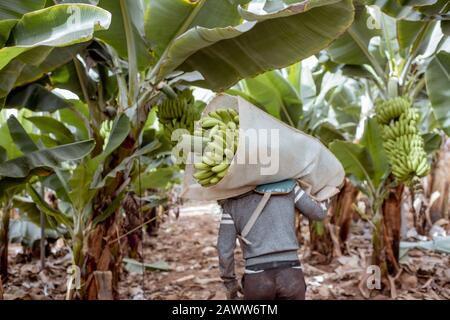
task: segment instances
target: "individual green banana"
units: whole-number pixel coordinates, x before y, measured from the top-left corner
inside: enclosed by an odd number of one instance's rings
[[[213,185],[217,184],[220,180],[217,176],[212,178],[211,179],[209,182],[212,186]]]
[[[211,177],[215,173],[209,170],[201,170],[203,171],[199,171],[193,174],[194,178],[199,179],[197,180],[202,180]]]
[[[218,173],[226,169],[227,167],[228,169],[229,164],[225,162],[222,162],[222,163],[216,166],[215,166],[211,169],[214,173]]]
[[[201,162],[199,163],[195,163],[194,165],[195,169],[202,170],[209,170],[211,168],[208,164]]]
[[[216,161],[215,161],[211,158],[207,155],[209,154],[204,154],[202,158],[202,162],[210,166],[214,166],[216,165]]]
[[[217,109],[216,111],[220,116],[225,124],[229,123],[230,121],[234,121],[231,119],[233,119],[230,115],[227,109],[219,108],[221,109]]]
[[[228,172],[229,165],[226,169],[220,172],[218,172],[216,176],[219,178],[223,178]]]
[[[236,117],[240,117],[239,116],[238,112],[234,109],[232,108],[227,109],[228,112],[233,119]]]
[[[203,129],[206,129],[211,128],[215,126],[220,124],[221,122],[220,120],[210,117],[206,117],[208,118],[204,118],[201,123]]]

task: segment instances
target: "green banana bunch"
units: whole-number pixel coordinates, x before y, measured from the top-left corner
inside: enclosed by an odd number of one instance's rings
[[[194,131],[194,135],[208,140],[203,151],[202,157],[200,162],[194,164],[195,170],[194,177],[202,187],[208,187],[217,184],[227,173],[231,162],[236,152],[238,144],[239,115],[233,108],[221,108],[208,113],[208,116],[201,118],[199,122],[200,126]]]
[[[383,145],[391,165],[393,174],[398,181],[411,185],[417,180],[417,177],[422,177],[428,174],[430,167],[424,147],[424,142],[418,131],[417,124],[419,117],[418,113],[412,108],[412,103],[407,99],[403,97],[396,98],[378,103],[376,107],[376,118],[382,129]]]
[[[100,136],[104,139],[104,146],[106,146],[109,140],[110,135],[112,130],[113,125],[113,121],[111,120],[106,120],[101,123],[101,124],[99,132]]]
[[[380,124],[389,124],[393,120],[397,119],[405,112],[410,109],[410,102],[402,97],[398,97],[393,99],[385,101],[378,103],[375,110],[377,119]]]
[[[192,134],[194,130],[194,124],[197,119],[198,121],[199,115],[194,106],[195,100],[191,90],[184,90],[179,93],[176,99],[165,98],[163,102],[159,104],[157,113],[159,121],[164,126],[164,136],[175,145],[178,141],[172,141],[172,133],[178,129],[186,129]]]
[[[113,121],[111,120],[106,120],[102,122],[101,125],[99,132],[101,136],[105,139],[110,133],[112,129],[113,123]]]

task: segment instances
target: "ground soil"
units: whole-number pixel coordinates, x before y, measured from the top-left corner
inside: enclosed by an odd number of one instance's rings
[[[158,232],[158,237],[145,237],[143,255],[145,262],[167,270],[159,271],[149,268],[143,275],[140,267],[127,268],[122,275],[119,291],[120,299],[226,299],[219,275],[216,249],[217,233],[219,224],[220,210],[214,203],[186,204],[181,210],[178,219],[173,215],[167,217]],[[370,226],[361,221],[356,221],[352,226],[346,254],[333,259],[332,264],[322,264],[322,256],[308,250],[308,229],[305,221],[303,246],[299,251],[308,287],[306,299],[450,299],[450,255],[414,249],[409,251],[402,259],[402,273],[394,280],[395,286],[387,287],[383,290],[368,290],[365,279],[370,253]],[[52,250],[46,261],[46,270],[40,270],[39,260],[31,255],[24,254],[23,249],[19,244],[13,244],[10,248],[10,280],[5,286],[5,299],[64,299],[66,291],[67,269],[70,265],[71,258],[66,244],[61,240],[54,244]],[[243,266],[241,254],[237,249],[237,274],[242,275]]]

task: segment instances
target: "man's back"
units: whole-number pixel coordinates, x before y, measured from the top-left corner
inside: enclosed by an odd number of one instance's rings
[[[256,221],[246,239],[251,242],[251,245],[242,245],[243,254],[246,261],[247,266],[268,262],[276,260],[281,261],[295,260],[297,256],[298,243],[295,232],[295,220],[294,191],[288,194],[272,196],[270,201],[266,205],[263,211]],[[234,230],[229,231],[232,228],[223,228],[222,232],[228,232],[228,237],[235,239],[237,235],[241,234],[252,214],[262,199],[262,195],[255,192],[251,192],[242,196],[226,200],[222,203],[223,213],[223,219],[231,218],[234,223]]]
[[[219,264],[222,278],[229,292],[237,287],[236,277],[234,271],[234,251],[236,244],[236,239],[239,238],[245,260],[246,270],[246,275],[258,273],[260,278],[273,274],[269,280],[273,281],[274,297],[280,289],[276,289],[276,282],[285,280],[284,277],[278,277],[276,271],[264,272],[276,268],[289,266],[300,267],[297,253],[298,243],[295,231],[295,208],[311,219],[316,220],[325,219],[327,210],[324,204],[319,204],[307,195],[300,187],[296,186],[291,192],[283,195],[275,195],[270,198],[248,234],[242,240],[240,236],[261,200],[263,196],[253,191],[237,197],[220,201],[223,211],[218,240]],[[302,280],[304,285],[303,275],[300,270]],[[304,291],[300,294],[304,297]],[[291,296],[288,292],[285,296]],[[293,296],[299,296],[296,292]],[[253,292],[259,291],[254,288]],[[256,298],[260,295],[256,294]]]

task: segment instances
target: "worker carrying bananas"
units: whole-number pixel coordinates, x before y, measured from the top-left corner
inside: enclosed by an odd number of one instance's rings
[[[238,292],[243,293],[245,300],[305,300],[306,285],[301,265],[298,256],[299,243],[296,236],[295,219],[296,209],[311,220],[323,220],[327,215],[328,200],[320,203],[311,198],[298,184],[295,180],[285,180],[280,182],[261,185],[249,192],[239,196],[219,201],[223,211],[220,225],[218,241],[219,265],[222,279],[226,288],[228,299],[238,299]],[[234,251],[236,246],[236,239],[239,239],[245,261],[245,273],[242,279],[242,288],[236,278],[235,271]]]

